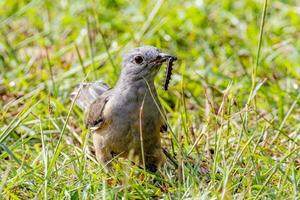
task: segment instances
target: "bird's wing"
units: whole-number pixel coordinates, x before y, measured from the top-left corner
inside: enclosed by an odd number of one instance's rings
[[[91,129],[93,130],[101,129],[107,120],[104,115],[103,113],[106,105],[110,98],[111,89],[102,95],[93,102],[92,102],[87,110],[85,117],[85,121],[86,127]]]
[[[168,126],[165,122],[165,124],[161,125],[160,130],[161,133],[167,132],[168,128]]]
[[[76,102],[75,103],[83,110],[86,111],[91,104],[93,102],[97,99],[105,92],[108,90],[109,90],[109,86],[103,82],[101,81],[96,81],[98,82],[86,83],[80,83],[71,94],[71,100]]]

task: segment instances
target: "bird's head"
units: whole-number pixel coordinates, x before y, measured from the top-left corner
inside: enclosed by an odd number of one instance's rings
[[[156,76],[162,64],[170,59],[176,60],[177,58],[174,56],[164,53],[161,52],[158,48],[151,46],[145,46],[141,47],[135,48],[127,52],[123,57],[123,66],[121,74],[122,77],[127,79],[136,80],[145,79],[148,81],[153,81],[155,76]]]

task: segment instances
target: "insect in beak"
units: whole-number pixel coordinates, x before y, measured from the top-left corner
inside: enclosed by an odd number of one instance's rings
[[[157,58],[162,62],[167,62],[167,66],[163,88],[165,91],[168,90],[168,86],[172,75],[173,66],[173,62],[177,60],[177,57],[167,54],[163,53],[160,53],[158,57],[159,57],[161,58]]]

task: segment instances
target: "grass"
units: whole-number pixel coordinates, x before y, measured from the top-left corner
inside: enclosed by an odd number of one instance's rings
[[[0,127],[0,199],[116,199],[120,198],[135,199],[161,198],[168,199],[300,199],[300,46],[299,34],[300,26],[300,6],[297,0],[268,1],[248,0],[241,1],[223,0],[172,1],[168,0],[149,1],[93,0],[80,1],[20,0],[1,0],[0,5],[0,105],[1,110]],[[176,55],[179,59],[175,64],[173,78],[168,92],[162,91],[163,71],[156,79],[160,98],[168,117],[169,131],[163,135],[163,145],[178,164],[177,168],[169,160],[159,173],[151,174],[122,159],[113,160],[115,171],[107,174],[96,161],[91,146],[91,135],[84,126],[82,112],[70,102],[69,96],[74,87],[83,80],[92,81],[101,79],[111,85],[116,82],[120,71],[122,53],[128,49],[144,44],[153,45]]]

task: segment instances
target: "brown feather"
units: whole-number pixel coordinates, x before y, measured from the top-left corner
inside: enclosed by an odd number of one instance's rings
[[[87,128],[101,128],[105,121],[105,119],[103,115],[103,111],[107,102],[108,102],[109,98],[110,97],[106,95],[102,95],[92,103],[86,113],[85,122]]]

